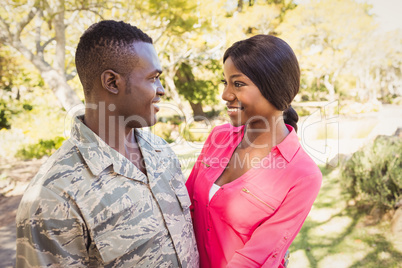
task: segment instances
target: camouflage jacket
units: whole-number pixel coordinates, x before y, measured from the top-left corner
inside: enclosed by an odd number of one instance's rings
[[[189,208],[190,202],[185,186],[179,163],[175,155],[163,139],[143,130],[135,130],[135,134],[146,164],[147,177],[125,157],[113,149],[82,123],[81,119],[75,118],[71,138],[64,143],[61,148],[49,158],[29,185],[21,201],[17,214],[17,242],[16,267],[46,266],[59,267],[198,267],[198,257]]]

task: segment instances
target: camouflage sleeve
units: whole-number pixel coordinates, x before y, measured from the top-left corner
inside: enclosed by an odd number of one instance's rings
[[[35,267],[39,266],[78,267],[87,266],[89,263],[89,257],[87,252],[88,234],[86,227],[78,211],[70,201],[61,197],[46,188],[40,187],[31,187],[29,192],[25,193],[17,213],[17,238],[16,267]]]

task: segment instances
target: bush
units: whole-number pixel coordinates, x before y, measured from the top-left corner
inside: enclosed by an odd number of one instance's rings
[[[160,137],[164,139],[166,142],[171,143],[175,141],[178,135],[178,130],[177,132],[178,126],[169,122],[169,123],[158,122],[158,123],[151,127],[151,132]],[[174,133],[176,129],[177,134],[175,136]]]
[[[49,139],[47,140],[40,139],[38,143],[34,144],[29,144],[24,146],[20,149],[17,152],[15,156],[18,158],[25,159],[25,160],[30,159],[36,158],[38,159],[46,155],[50,155],[62,145],[65,139],[66,138],[58,136],[53,139]]]
[[[185,125],[181,125],[180,132],[181,136],[187,141],[194,142],[204,142],[207,138],[211,130],[211,126],[209,126],[203,122],[192,122],[192,123]]]
[[[16,115],[20,114],[24,109],[25,111],[28,104],[26,104],[22,105],[19,101],[9,98],[3,96],[3,98],[0,97],[0,129],[9,129],[11,128],[11,124],[12,118]],[[30,105],[31,109],[32,111],[32,105],[31,107]]]
[[[373,142],[356,152],[346,164],[342,173],[342,181],[344,188],[350,196],[368,205],[377,206],[381,208],[388,209],[393,208],[402,196],[402,141],[399,137],[379,136]]]
[[[5,129],[9,129],[11,127],[10,120],[11,112],[7,109],[7,105],[4,101],[0,100],[0,129],[7,128]]]

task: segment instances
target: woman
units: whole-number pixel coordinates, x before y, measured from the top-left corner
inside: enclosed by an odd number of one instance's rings
[[[224,54],[224,82],[225,87],[222,97],[227,103],[227,108],[231,123],[214,128],[209,136],[186,184],[192,203],[192,214],[199,252],[200,252],[200,267],[284,267],[283,257],[300,229],[311,208],[321,186],[322,175],[318,167],[304,151],[301,147],[296,134],[298,115],[289,105],[299,90],[300,72],[296,57],[291,48],[282,40],[276,37],[267,35],[259,35],[234,43]]]

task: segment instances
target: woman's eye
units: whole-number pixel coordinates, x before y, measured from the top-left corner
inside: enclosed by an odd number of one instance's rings
[[[243,85],[241,83],[237,82],[234,83],[235,87],[240,87]]]
[[[226,86],[227,85],[227,81],[223,79],[220,81]]]

